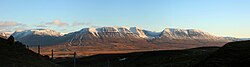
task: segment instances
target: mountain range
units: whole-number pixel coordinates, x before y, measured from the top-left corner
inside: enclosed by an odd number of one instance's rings
[[[225,43],[239,40],[239,39],[231,37],[224,37],[216,36],[204,31],[193,29],[184,29],[170,28],[166,28],[162,31],[161,32],[157,32],[146,30],[136,27],[102,27],[96,28],[90,27],[88,28],[84,28],[78,31],[72,32],[64,35],[59,32],[53,30],[47,29],[34,29],[28,30],[16,31],[11,35],[14,36],[16,40],[28,45],[30,45],[55,46],[55,45],[59,46],[63,46],[67,48],[67,50],[76,50],[80,51],[85,50],[114,50],[141,49],[181,49],[198,47],[209,46],[223,46]],[[80,47],[81,49],[78,48]]]

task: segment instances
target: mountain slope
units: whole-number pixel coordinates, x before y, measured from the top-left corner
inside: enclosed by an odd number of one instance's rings
[[[16,31],[12,34],[16,39],[16,40],[28,45],[52,45],[59,43],[60,39],[60,38],[62,35],[60,33],[53,30],[45,29],[33,29],[35,30],[30,30]]]
[[[68,34],[63,37],[67,40],[68,40],[68,42],[64,42],[69,46],[85,46],[89,48],[83,48],[84,50],[91,49],[101,49],[99,50],[106,49],[138,49],[151,48],[151,49],[156,47],[156,46],[148,42],[146,39],[142,38],[143,34],[142,36],[141,33],[143,31],[138,31],[138,28],[134,29],[133,28],[134,32],[131,32],[132,29],[129,29],[125,27],[103,27],[99,28],[85,28],[79,31]]]
[[[243,67],[248,67],[250,64],[250,52],[249,54],[250,50],[250,41],[240,41],[238,42],[232,42],[228,43],[215,52],[195,66],[196,67],[240,67],[238,66]]]
[[[103,27],[95,28],[89,27],[91,28],[84,28],[78,31],[62,35],[58,32],[52,30],[46,29],[38,29],[32,30],[16,31],[16,32],[12,34],[17,40],[23,42],[24,44],[31,45],[59,45],[63,47],[66,47],[68,51],[74,50],[78,51],[93,50],[122,50],[141,49],[169,49],[167,50],[176,49],[182,49],[199,47],[208,46],[222,46],[226,43],[228,42],[235,41],[234,39],[230,38],[226,38],[212,35],[206,32],[200,31],[202,30],[188,29],[187,29],[165,28],[162,32],[154,32],[146,30],[136,27]],[[63,50],[65,49],[61,49],[59,50]]]
[[[49,60],[34,52],[28,49],[27,50],[24,44],[23,46],[23,44],[19,42],[15,42],[14,44],[11,44],[9,40],[4,39],[0,38],[0,66],[3,67],[56,67],[55,65],[49,62]]]
[[[164,48],[163,49],[167,47],[169,49],[178,49],[193,48],[197,47],[212,46],[222,46],[226,43],[231,41],[233,40],[229,40],[223,37],[215,36],[210,34],[206,32],[200,31],[202,30],[188,29],[180,29],[170,28],[166,28],[160,33],[159,37],[157,37],[153,39],[150,40],[151,43],[152,41],[152,43],[160,46]]]

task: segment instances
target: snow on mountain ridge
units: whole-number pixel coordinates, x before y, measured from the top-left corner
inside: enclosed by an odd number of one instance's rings
[[[117,27],[106,27],[92,28],[84,28],[81,30],[80,30],[83,34],[83,32],[87,32],[91,33],[96,36],[99,36],[95,34],[103,34],[114,33],[115,36],[115,32],[117,34],[134,34],[139,36],[140,37],[146,38],[147,37],[142,30],[142,29],[135,27],[133,27],[129,28],[124,26],[120,27],[116,26]]]
[[[100,36],[98,34],[98,30],[97,32],[96,28],[91,28],[93,27],[89,28],[84,28],[81,30],[79,31],[82,33],[90,33],[95,36]]]
[[[12,35],[15,37],[21,38],[26,36],[29,35],[34,35],[32,34],[37,35],[41,35],[54,36],[58,36],[56,37],[61,36],[63,35],[61,34],[60,33],[53,30],[47,29],[32,29],[30,30],[19,30],[15,31]]]
[[[200,30],[194,29],[183,29],[169,28],[165,28],[162,32],[160,36],[161,38],[176,39],[201,39],[216,40],[222,39],[224,38],[220,37],[212,35],[211,34]]]
[[[144,38],[149,39],[156,38],[160,38],[177,39],[214,39],[218,37],[213,35],[212,35],[206,32],[200,31],[202,30],[190,29],[182,29],[170,28],[166,28],[161,32],[154,32],[146,30],[140,29],[142,28],[134,27],[127,27],[123,26],[119,27],[120,26],[116,26],[112,27],[105,27],[93,28],[95,27],[84,28],[78,31],[66,34],[64,35],[77,34],[82,35],[90,33],[92,35],[96,37],[104,36],[107,37],[122,37],[127,36],[128,33],[129,35],[130,36]],[[54,31],[55,30],[45,29],[33,29],[31,30],[27,30],[17,31],[12,35],[15,37],[23,37],[29,35],[36,34],[34,35],[39,35],[56,36],[64,36],[58,32]]]
[[[214,36],[206,32],[200,31],[202,30],[190,29],[184,29],[170,28],[166,28],[161,32],[155,32],[144,30],[140,28],[136,27],[129,27],[121,26],[123,27],[115,26],[113,27],[107,27],[91,28],[85,28],[80,31],[84,32],[88,32],[93,34],[91,35],[98,36],[99,36],[100,33],[106,34],[111,33],[115,33],[119,34],[123,33],[128,34],[133,34],[138,36],[142,38],[151,38],[162,37],[166,37],[170,39],[194,39],[192,38],[197,39],[205,39],[214,38],[217,36]]]
[[[60,33],[53,30],[47,29],[39,29],[35,30],[30,30],[34,32],[32,33],[39,35],[43,35],[56,36],[61,36],[61,34]]]
[[[146,36],[144,32],[143,32],[141,28],[135,27],[131,27],[130,30],[132,32],[135,34],[136,34],[140,37],[144,38],[148,38],[148,36]]]
[[[102,32],[100,33],[107,32],[119,32],[117,28],[115,27],[103,27],[95,29],[98,31],[96,32]]]
[[[4,37],[5,38],[6,37],[7,38],[13,33],[11,32],[0,32],[0,37]]]
[[[117,27],[120,33],[134,33],[130,31],[128,27],[123,27],[125,26],[121,27]]]
[[[160,36],[161,32],[150,31],[148,30],[143,30],[143,32],[144,32],[147,37],[148,35],[148,38],[155,38]]]

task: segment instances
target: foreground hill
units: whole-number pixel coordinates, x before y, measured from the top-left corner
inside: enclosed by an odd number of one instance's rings
[[[79,67],[89,66],[90,67],[249,67],[250,65],[250,41],[239,41],[237,42],[232,42],[228,43],[222,47],[203,47],[190,49],[180,50],[163,50],[159,51],[139,52],[132,53],[118,54],[101,54],[87,57],[83,57],[76,59],[76,66]],[[65,59],[59,58],[57,63],[66,66],[71,67],[73,66],[73,62],[72,58]]]
[[[12,39],[13,43],[10,42],[10,40],[5,40],[7,39],[0,38],[0,66],[3,67],[56,67],[55,65],[50,62],[48,58],[47,59],[40,55],[28,49],[26,49],[25,45],[21,44],[23,43],[17,42],[14,43],[14,39],[13,41]]]
[[[215,52],[207,58],[199,63],[196,67],[249,67],[250,65],[250,41],[240,41],[238,42],[234,42],[228,43],[217,51]]]
[[[172,50],[158,51],[140,52],[131,53],[121,54],[102,54],[86,57],[84,57],[76,59],[76,67],[184,67],[193,66],[203,60],[218,49],[220,48],[218,47],[201,47],[203,48],[199,48],[180,50]],[[56,60],[58,64],[69,67],[73,67],[73,62],[72,58],[70,58],[66,59],[60,58]]]

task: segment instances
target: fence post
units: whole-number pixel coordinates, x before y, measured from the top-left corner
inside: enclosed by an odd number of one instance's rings
[[[106,67],[110,67],[110,60],[108,58],[108,66]]]
[[[76,67],[76,52],[74,52],[74,67]]]
[[[52,52],[51,59],[52,63],[54,63],[53,51],[53,50],[52,48]]]
[[[40,54],[40,45],[38,45],[38,54]]]
[[[29,49],[29,45],[26,45],[26,48]]]

